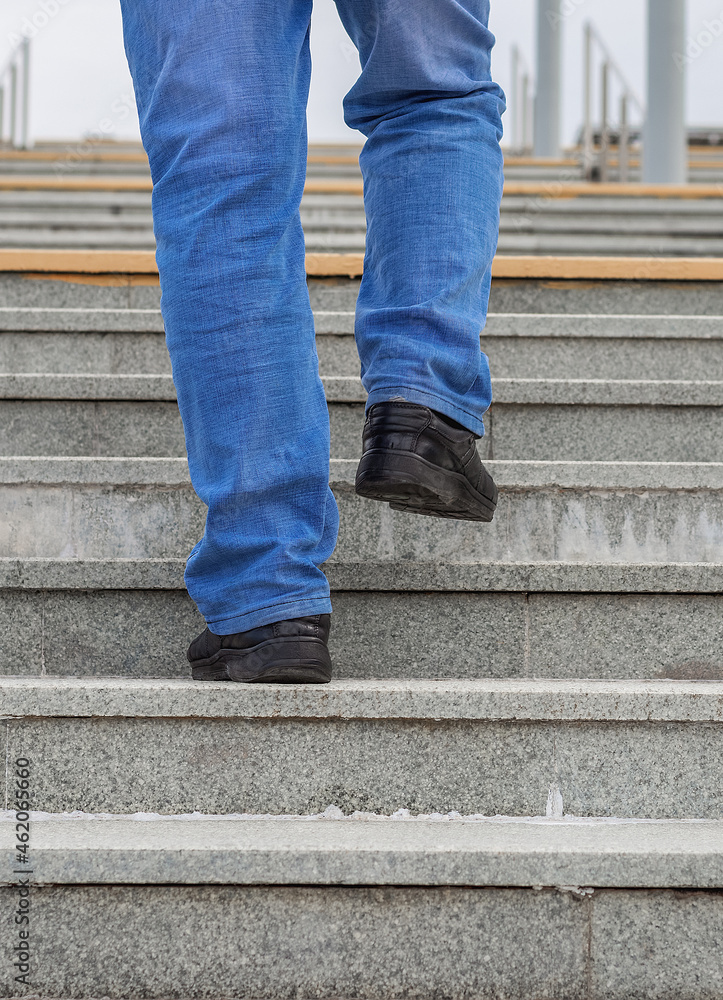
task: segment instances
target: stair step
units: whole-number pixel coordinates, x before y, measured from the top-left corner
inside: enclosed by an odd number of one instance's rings
[[[50,812],[269,813],[316,813],[334,804],[346,812],[359,810],[390,814],[404,807],[416,813],[457,811],[464,814],[523,816],[542,815],[549,808],[555,815],[722,819],[723,795],[718,775],[723,761],[723,682],[482,680],[474,681],[337,681],[325,686],[230,685],[183,681],[42,678],[5,678],[0,689],[0,711],[7,720],[7,760],[25,756],[33,761],[33,808]]]
[[[662,678],[723,680],[723,647],[720,641],[723,594],[597,593],[506,591],[365,591],[333,590],[334,613],[330,644],[336,678],[450,678],[517,677]],[[144,589],[127,575],[96,579],[97,590],[84,589],[90,577],[86,566],[76,579],[55,580],[63,589],[48,589],[49,579],[30,581],[24,563],[16,589],[0,589],[0,673],[61,676],[188,677],[187,646],[205,625],[181,584],[180,565],[174,581],[175,589]]]
[[[481,457],[501,460],[723,462],[723,381],[548,380],[500,379],[495,382],[496,398],[486,418],[487,435],[478,443]],[[170,377],[161,375],[19,375],[0,376],[0,455],[86,455],[164,457],[185,455],[185,444]],[[364,415],[364,392],[357,378],[325,377],[330,406],[332,457],[342,459],[358,459]]]
[[[662,380],[550,379],[507,379],[493,379],[494,399],[501,404],[533,405],[652,406],[723,406],[723,381]],[[71,399],[166,401],[175,400],[176,394],[170,374],[140,374],[0,373],[0,399]],[[367,396],[358,376],[322,376],[328,402],[364,402]]]
[[[551,379],[493,378],[494,399],[499,404],[518,405],[716,407],[723,406],[723,381],[703,380]],[[0,399],[118,400],[169,401],[177,398],[171,374],[136,374],[0,373]],[[322,375],[327,402],[353,403],[366,401],[366,393],[358,377]]]
[[[706,380],[712,372],[723,372],[723,320],[715,316],[630,315],[491,313],[480,339],[496,378],[577,378],[625,380]],[[0,307],[0,371],[7,373],[169,374],[170,370],[160,309],[19,308]],[[353,337],[354,315],[352,311],[316,310],[317,349],[322,376],[359,376],[359,359]]]
[[[719,946],[722,910],[720,893],[678,890],[607,889],[584,892],[573,886],[565,889],[444,887],[325,887],[311,886],[105,886],[50,886],[33,891],[33,991],[43,997],[105,997],[122,1000],[141,991],[150,1000],[174,997],[243,997],[258,1000],[292,1000],[297,997],[415,998],[503,997],[507,1000],[561,997],[571,1000],[674,997],[678,1000],[718,999],[723,993]],[[13,995],[15,970],[8,961],[0,982],[7,995]],[[3,890],[8,907],[17,902],[17,888]],[[81,961],[93,941],[93,961]]]
[[[535,593],[598,593],[715,594],[723,592],[723,563],[653,563],[641,564],[544,561],[532,562],[480,562],[403,560],[351,561],[333,559],[323,566],[333,590],[474,593],[508,592]],[[0,588],[10,589],[91,590],[172,590],[183,588],[184,558],[78,558],[0,557]]]
[[[640,821],[530,817],[517,819],[446,816],[424,818],[362,814],[356,816],[256,817],[190,815],[176,818],[141,814],[134,816],[71,816],[31,813],[33,885],[224,885],[557,887],[676,888],[699,889],[718,888],[723,880],[723,825],[722,821],[680,820]],[[0,843],[7,856],[14,850],[14,816],[7,814],[0,819]],[[13,884],[11,874],[3,871],[0,884]]]
[[[501,492],[494,520],[489,526],[454,520],[422,518],[390,510],[389,506],[357,497],[352,490],[357,462],[333,461],[330,483],[337,497],[341,518],[339,540],[329,565],[400,563],[460,567],[485,564],[588,563],[633,569],[658,564],[707,564],[719,568],[723,549],[723,463],[697,465],[489,462]],[[202,534],[207,510],[191,489],[183,459],[23,459],[0,459],[0,557],[7,559],[47,558],[72,560],[121,559],[150,560],[184,558]]]
[[[521,312],[501,313],[489,312],[482,337],[501,337],[585,339],[589,338],[717,340],[723,340],[723,317],[713,315],[681,314],[621,314]],[[81,332],[164,333],[161,311],[157,308],[47,307],[20,307],[2,306],[0,310],[0,332]],[[354,310],[316,310],[314,314],[317,334],[354,335]]]

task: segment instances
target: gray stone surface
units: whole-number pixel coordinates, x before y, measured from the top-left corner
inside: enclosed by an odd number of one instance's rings
[[[5,677],[0,688],[0,714],[20,718],[234,719],[315,720],[492,721],[621,723],[636,722],[689,723],[723,723],[723,682],[659,680],[654,681],[520,678],[460,680],[364,679],[336,680],[327,685],[246,685],[212,684],[190,680],[109,678]]]
[[[187,461],[183,457],[170,458],[79,456],[69,458],[63,456],[7,457],[0,457],[0,484],[28,485],[49,484],[53,485],[74,484],[92,484],[109,486],[152,485],[165,487],[183,486],[190,490],[190,480]],[[341,470],[339,474],[350,478],[350,462],[336,462],[333,468]],[[700,466],[701,473],[716,467]]]
[[[607,314],[612,315],[693,315],[723,317],[723,290],[718,282],[599,281],[511,279],[493,279],[489,307],[491,313]],[[335,310],[350,311],[354,309],[359,285],[358,279],[310,279],[308,283],[314,310]]]
[[[440,593],[342,592],[333,593],[334,618],[330,642],[335,678],[403,678],[562,677],[723,680],[723,648],[720,625],[723,603],[721,595]],[[185,591],[137,590],[58,591],[0,590],[0,673],[90,676],[188,677],[186,647],[203,628],[203,622]]]
[[[537,682],[531,681],[425,682],[336,682],[322,689],[248,688],[183,682],[5,678],[0,689],[0,711],[8,720],[8,759],[26,755],[33,760],[33,807],[51,812],[268,813],[314,814],[333,804],[346,812],[358,810],[390,814],[403,807],[415,813],[440,812],[510,816],[555,815],[722,819],[723,795],[718,778],[723,761],[723,693],[719,682]]]
[[[6,373],[36,372],[41,373],[86,373],[167,374],[170,370],[170,363],[162,333],[49,333],[7,332],[0,334],[0,370]]]
[[[554,336],[490,336],[485,329],[482,339],[482,348],[488,356],[493,377],[538,378],[628,379],[637,380],[651,378],[663,380],[686,379],[708,379],[713,372],[723,372],[723,342],[719,340],[672,339],[610,338],[606,336],[570,338]],[[347,366],[339,373],[353,375],[358,373],[347,360]],[[705,318],[718,325],[718,319]]]
[[[591,913],[591,998],[605,1000],[717,1000],[723,995],[723,965],[720,960],[720,942],[723,931],[723,897],[720,892],[661,892],[640,891],[632,893],[595,892]]]
[[[598,491],[659,491],[666,495],[681,491],[717,491],[723,488],[723,463],[705,463],[509,461],[488,459],[486,465],[503,491],[514,492],[545,492],[551,490],[575,490],[590,493]],[[183,457],[166,458],[95,456],[38,456],[32,457],[0,456],[0,484],[27,485],[31,484],[74,485],[84,484],[134,486],[143,485],[190,487],[187,462]],[[354,483],[358,462],[352,459],[332,459],[330,465],[330,484],[342,493]]]
[[[612,725],[600,722],[583,726],[566,724],[555,727],[555,780],[562,796],[562,808],[565,813],[584,816],[644,816],[654,818],[723,817],[723,791],[719,777],[723,763],[723,730],[716,724],[691,725],[676,723],[642,726],[625,723]]]
[[[49,675],[98,675],[172,677],[189,677],[189,668],[186,653],[188,645],[206,626],[185,590],[172,591],[51,591],[31,594],[33,610],[42,609],[42,670]],[[16,648],[13,656],[6,647],[2,660],[5,673],[16,673],[19,660]],[[22,664],[28,663],[23,655]]]
[[[502,405],[607,407],[620,406],[701,408],[720,407],[723,403],[723,381],[664,381],[620,379],[614,380],[500,378],[493,381],[493,394],[498,407]],[[0,374],[0,399],[19,399],[175,400],[175,390],[170,374],[24,374]],[[327,401],[331,404],[364,402],[367,395],[357,377],[327,374],[323,379]]]
[[[545,812],[552,774],[554,731],[546,724],[405,721],[217,718],[66,718],[9,720],[8,727],[10,759],[25,755],[33,759],[33,807],[45,811],[201,813],[316,813],[336,804],[345,812],[360,810],[390,814],[403,807],[417,813],[456,811],[489,815],[539,815]],[[715,818],[721,807],[714,794],[707,811],[693,814]],[[610,807],[614,809],[621,791],[611,788]],[[700,760],[691,747],[685,757]]]
[[[3,335],[0,340],[5,352],[4,358],[28,345],[36,348],[38,357],[42,357],[42,349],[53,344],[54,340],[77,349],[94,343],[93,339],[80,337],[72,341],[66,339],[69,333],[85,333],[110,334],[115,332],[132,334],[151,333],[163,333],[163,323],[159,309],[108,308],[84,306],[59,308],[44,306],[33,306],[17,307],[2,305],[0,309],[0,330]],[[47,333],[44,338],[26,336],[20,339],[9,340],[9,335],[20,333]],[[15,369],[21,371],[41,371],[34,368]],[[59,335],[55,338],[49,336],[50,331]]]
[[[128,277],[120,275],[109,280],[103,276],[74,275],[72,280],[62,280],[46,275],[30,275],[0,272],[0,306],[13,308],[38,307],[55,309],[74,308],[97,308],[120,309],[130,306]],[[158,288],[155,301],[159,301]]]
[[[597,339],[606,341],[609,354],[640,341],[655,341],[657,351],[663,351],[670,340],[675,347],[679,341],[690,342],[697,348],[715,347],[723,338],[723,322],[721,317],[679,313],[665,314],[617,314],[582,312],[578,313],[530,312],[499,312],[489,311],[482,335],[484,340],[509,340],[519,345],[520,350],[531,347],[537,339],[541,341],[545,351],[550,350],[559,341],[570,344],[580,355],[591,349]],[[617,377],[626,378],[630,375],[604,376],[597,371],[591,378]],[[656,376],[649,370],[639,377],[647,379]],[[678,369],[673,378],[686,377]],[[711,369],[707,369],[704,378],[710,377]],[[570,377],[586,377],[579,374]],[[549,377],[564,377],[558,374]],[[620,367],[624,370],[624,360]]]
[[[723,590],[723,565],[694,563],[665,564],[561,563],[495,563],[429,562],[380,560],[372,562],[329,562],[323,567],[333,590],[408,592],[548,592],[720,594]],[[97,590],[173,590],[183,588],[184,558],[146,558],[142,559],[0,558],[0,589]]]
[[[345,483],[332,483],[340,512],[340,528],[336,551],[329,563],[404,561],[428,563],[526,563],[555,562],[623,565],[690,563],[720,565],[723,548],[723,490],[692,489],[696,466],[683,470],[689,489],[596,488],[596,484],[576,489],[515,485],[502,489],[494,521],[488,525],[452,520],[421,519],[357,497]],[[116,466],[75,460],[65,463],[66,471],[90,482],[62,483],[24,481],[0,484],[0,558],[133,559],[184,558],[202,534],[207,510],[185,480],[182,461],[168,462],[168,482],[143,484],[155,469],[164,475],[167,463],[143,460],[127,463],[128,473],[138,472],[139,486],[112,481]],[[41,463],[4,463],[9,477]],[[702,481],[721,480],[721,465]],[[111,483],[102,482],[105,466],[111,468]],[[39,476],[53,476],[52,467]],[[64,471],[59,462],[54,475]]]
[[[42,671],[44,659],[44,602],[42,596],[30,591],[16,590],[0,590],[0,672],[14,674],[37,674]]]
[[[336,677],[394,677],[458,677],[463,678],[519,676],[524,669],[526,641],[525,595],[519,594],[439,594],[337,592],[332,595],[334,614],[329,643]]]
[[[723,287],[717,282],[603,281],[496,279],[492,282],[489,306],[491,312],[506,313],[581,313],[596,314],[705,315],[719,317],[723,315]]]
[[[719,594],[723,592],[723,564],[666,563],[655,564],[571,563],[469,563],[457,562],[435,563],[379,560],[373,563],[331,561],[324,565],[333,590],[410,591],[521,591],[525,592],[657,593]],[[76,572],[70,565],[60,566],[57,561],[12,563],[0,561],[0,578],[32,585],[31,580],[46,579],[58,586],[62,579],[99,578],[101,563],[96,571],[90,562]],[[154,569],[129,561],[124,569],[112,563],[102,569],[117,578],[136,579],[152,573],[160,580],[161,574],[172,573],[174,568],[170,565]]]
[[[718,255],[721,250],[719,213],[721,200],[704,199],[704,211],[691,212],[689,204],[677,199],[653,205],[650,199],[616,199],[587,197],[568,200],[544,195],[525,199],[506,196],[502,199],[498,253],[640,254],[646,256],[675,255]],[[0,212],[0,230],[4,246],[86,247],[121,246],[153,249],[151,211],[113,213],[117,193],[108,191],[104,205],[97,201],[88,205],[67,199],[52,201],[41,215],[35,206],[3,206]],[[302,198],[301,217],[305,232],[307,251],[363,251],[366,225],[361,196],[319,192]],[[329,167],[337,179],[349,179],[349,174]],[[330,174],[323,168],[316,178],[330,179]],[[719,182],[719,173],[709,175]]]
[[[33,813],[31,818],[33,883],[47,885],[114,884],[361,885],[514,887],[571,886],[602,887],[719,888],[723,882],[723,823],[700,821],[570,821],[539,818],[514,820],[471,818],[385,818],[366,814],[344,818],[303,817],[248,818],[234,817],[65,817]],[[0,847],[6,857],[13,854],[15,827],[12,812],[0,819]],[[12,884],[16,879],[11,866],[0,874],[1,884]]]
[[[718,317],[629,317],[510,314],[491,314],[481,338],[495,378],[564,378],[645,380],[651,377],[661,380],[707,380],[712,372],[723,371],[723,342]],[[3,372],[166,374],[171,371],[158,310],[102,310],[0,309],[0,367]],[[353,336],[353,312],[316,312],[317,344],[321,375],[359,377],[359,360]]]
[[[526,600],[528,639],[527,673],[532,676],[551,677],[623,677],[723,680],[723,643],[721,637],[723,602],[719,595],[649,594],[530,594]]]
[[[587,997],[586,956],[588,902],[552,890],[478,889],[243,887],[107,887],[41,888],[33,893],[34,989],[41,996],[59,998],[109,997],[118,1000],[237,997],[252,1000],[290,1000],[312,996],[327,1000],[352,996],[360,1000],[489,997],[525,1000],[531,996],[575,1000]],[[4,964],[0,989],[5,996],[15,996],[11,963]],[[4,889],[0,893],[5,908],[14,906],[16,889]],[[91,962],[87,942],[93,941]]]
[[[32,674],[38,675],[189,677],[186,651],[189,643],[206,626],[184,589],[170,591],[156,590],[45,591],[17,590],[0,590],[0,675]],[[338,657],[336,674],[342,675]]]
[[[175,400],[175,390],[170,375],[118,374],[111,375],[89,374],[84,375],[43,373],[39,374],[0,374],[0,398],[17,400],[21,399],[66,400],[137,400],[142,401]]]
[[[492,284],[489,310],[494,313],[532,313],[649,314],[653,315],[668,314],[722,316],[723,312],[723,290],[717,282],[595,281],[495,279]],[[157,284],[131,286],[121,277],[117,285],[87,283],[87,279],[62,281],[43,276],[32,280],[17,274],[2,274],[0,278],[0,305],[18,307],[158,308],[160,290]],[[325,279],[309,278],[309,287],[312,304],[315,309],[350,311],[354,309],[359,283],[358,279],[331,278]],[[126,192],[114,195],[118,199],[150,202],[149,195]],[[92,198],[93,192],[82,192],[83,198]],[[18,192],[12,192],[13,200],[18,198]],[[25,197],[35,193],[25,192]]]
[[[487,435],[478,444],[481,457],[503,460],[590,461],[723,462],[723,407],[527,405],[494,404],[486,417]],[[4,399],[0,401],[0,455],[41,455],[176,456],[185,454],[182,427],[174,402],[76,399]],[[332,455],[340,459],[359,459],[364,404],[333,403],[330,407]]]
[[[182,426],[175,402],[112,401],[98,402],[91,400],[4,400],[0,401],[0,455],[31,455],[177,456],[186,455]]]
[[[702,462],[723,461],[723,407],[654,406],[494,405],[486,418],[489,435],[484,444],[487,456],[505,460]]]

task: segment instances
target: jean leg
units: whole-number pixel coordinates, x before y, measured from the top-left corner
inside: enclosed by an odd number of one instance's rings
[[[487,357],[480,351],[479,335],[485,321],[490,284],[490,270],[497,243],[502,186],[501,121],[505,96],[490,76],[490,52],[495,40],[488,28],[489,0],[335,0],[341,17],[359,52],[363,73],[344,101],[346,122],[367,136],[361,158],[368,229],[364,272],[357,307],[356,336],[369,403],[400,398],[432,407],[481,435],[484,431],[482,418],[492,399]]]
[[[126,50],[134,83],[142,133],[153,175],[153,210],[164,319],[194,488],[208,508],[204,535],[191,553],[186,570],[187,588],[213,632],[224,635],[295,616],[330,612],[329,586],[320,566],[334,550],[339,518],[329,484],[329,420],[315,347],[313,321],[305,280],[303,233],[298,215],[306,168],[305,116],[310,70],[309,43],[310,0],[121,0]]]

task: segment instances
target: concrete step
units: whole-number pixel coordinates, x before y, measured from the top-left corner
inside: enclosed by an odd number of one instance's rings
[[[338,681],[326,686],[246,686],[180,681],[5,677],[0,692],[0,709],[6,720],[6,759],[26,757],[33,761],[32,807],[47,812],[306,814],[330,807],[390,814],[403,807],[414,813],[450,812],[508,816],[563,815],[666,819],[721,819],[723,811],[719,769],[723,761],[723,682],[482,680],[470,681]]]
[[[723,282],[711,280],[655,280],[652,271],[646,272],[647,264],[643,261],[640,279],[632,280],[579,280],[520,277],[493,278],[489,310],[493,314],[533,314],[583,316],[696,316],[723,317]],[[115,274],[41,274],[39,266],[30,274],[0,272],[0,305],[8,309],[137,310],[159,311],[160,291],[157,275]],[[309,278],[307,282],[314,312],[353,313],[359,288],[359,280],[346,277]]]
[[[715,316],[685,315],[526,313],[490,313],[480,343],[487,354],[495,376],[505,378],[583,378],[689,380],[706,380],[712,372],[723,371],[723,320]],[[167,374],[170,370],[159,309],[68,309],[0,307],[0,372],[135,374]],[[316,310],[315,318],[321,375],[358,376],[359,360],[353,337],[354,313],[348,310]]]
[[[400,678],[563,677],[723,680],[723,648],[720,641],[720,622],[723,611],[720,582],[710,573],[710,593],[655,593],[654,581],[642,585],[638,593],[624,593],[632,578],[613,580],[610,593],[543,588],[560,586],[560,565],[536,577],[537,590],[526,589],[518,577],[516,592],[479,579],[477,591],[388,589],[360,591],[347,581],[345,590],[333,587],[334,618],[330,642],[336,678]],[[183,587],[181,563],[162,589],[152,589],[151,568],[135,562],[57,564],[18,559],[11,565],[15,575],[0,588],[0,674],[187,678],[190,674],[185,654],[189,643],[205,626]]]
[[[502,254],[526,253],[613,254],[647,253],[657,255],[707,256],[723,252],[723,241],[718,237],[723,198],[614,197],[591,194],[563,199],[552,184],[548,192],[543,185],[537,196],[517,194],[512,187],[503,198],[499,250]],[[0,203],[0,244],[6,248],[113,248],[152,250],[154,246],[149,197],[143,192],[93,191],[93,201],[84,200],[85,191],[5,191],[6,196],[19,196]],[[302,217],[309,252],[361,252],[364,248],[366,226],[361,195],[309,191],[302,201]],[[145,207],[144,220],[137,212],[127,215],[129,205]],[[125,201],[127,193],[144,196],[146,201]]]
[[[379,998],[444,996],[450,1000],[492,996],[529,1000],[529,996],[593,1000],[672,996],[684,1000],[721,997],[723,984],[717,946],[723,914],[720,892],[704,890],[720,885],[720,832],[717,823],[524,821],[455,819],[280,819],[34,817],[31,822],[32,879],[32,985],[41,997],[102,996],[117,1000],[142,993],[153,1000],[194,996],[217,1000],[230,996],[277,1000],[301,996]],[[8,996],[17,992],[12,964],[6,963],[0,982]],[[18,887],[0,888],[6,906],[16,907]],[[79,961],[80,947],[93,940],[93,962]],[[5,821],[0,828],[10,851],[12,825]]]
[[[702,465],[559,463],[488,463],[502,494],[491,526],[451,520],[439,521],[391,511],[386,504],[372,503],[353,494],[356,461],[334,461],[330,477],[341,514],[340,538],[330,565],[380,562],[504,564],[564,563],[621,566],[688,564],[720,566],[723,549],[723,463]],[[96,559],[174,560],[184,558],[202,534],[207,510],[192,491],[183,460],[0,459],[0,559]]]
[[[591,220],[595,224],[606,217],[616,216],[622,221],[633,219],[647,224],[652,220],[672,220],[675,225],[684,225],[686,219],[710,227],[709,219],[723,213],[723,197],[690,198],[649,196],[589,194],[580,195],[555,184],[526,193],[509,188],[504,193],[501,205],[502,216],[532,217],[551,219]],[[37,189],[19,187],[11,190],[0,188],[0,215],[11,217],[17,212],[48,213],[49,220],[56,213],[72,212],[80,216],[102,212],[106,218],[120,217],[127,211],[140,212],[149,219],[151,210],[151,190],[49,188]],[[301,210],[308,223],[347,215],[364,223],[363,197],[360,193],[306,190],[302,199]]]
[[[723,462],[723,382],[630,380],[498,379],[494,381],[494,403],[486,417],[487,435],[479,442],[482,456],[501,460]],[[178,456],[184,454],[183,438],[170,375],[134,375],[13,374],[0,376],[0,455],[35,455]],[[333,458],[358,458],[365,395],[358,378],[326,376],[324,382],[330,411]]]
[[[723,406],[723,381],[701,380],[565,379],[493,378],[494,399],[505,405],[625,406],[713,407]],[[177,397],[170,374],[149,374],[2,373],[0,377],[0,400],[109,400],[172,401]],[[322,378],[328,403],[364,403],[367,397],[359,377],[327,375]]]
[[[527,233],[528,224],[524,221],[512,231],[501,230],[497,250],[502,256],[519,254],[592,256],[607,255],[626,256],[630,255],[706,257],[723,255],[723,239],[710,236],[613,234],[607,235],[588,231],[577,233],[566,232],[548,233],[535,226]],[[155,241],[150,227],[69,228],[54,225],[47,228],[0,228],[0,247],[7,249],[73,249],[108,250],[117,249],[155,251]],[[364,230],[349,231],[324,226],[317,228],[307,227],[305,242],[307,252],[364,253],[366,239]]]
[[[718,237],[720,232],[720,220],[723,215],[723,200],[706,199],[702,202],[678,202],[672,205],[651,201],[632,204],[627,199],[623,211],[619,199],[573,200],[571,205],[553,200],[543,206],[531,200],[507,195],[501,210],[501,232],[529,232],[611,234],[702,237]],[[38,229],[91,230],[100,229],[122,231],[131,227],[152,229],[150,202],[140,200],[117,204],[109,199],[97,199],[89,203],[57,200],[47,201],[22,199],[19,204],[16,199],[0,201],[0,233],[25,228],[30,231]],[[309,195],[302,201],[301,218],[306,231],[365,232],[366,221],[361,197],[352,195]]]
[[[722,821],[686,820],[636,821],[553,817],[491,818],[443,814],[433,817],[360,813],[345,816],[333,807],[324,813],[308,816],[257,817],[188,815],[182,817],[54,814],[31,812],[33,885],[298,885],[534,887],[586,886],[589,894],[599,888],[717,888],[723,880],[723,825]],[[14,851],[14,816],[0,814],[0,844],[8,856]],[[11,872],[0,873],[1,886],[14,884]]]

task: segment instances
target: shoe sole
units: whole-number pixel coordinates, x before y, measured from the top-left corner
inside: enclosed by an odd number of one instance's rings
[[[206,681],[229,681],[241,683],[323,684],[331,681],[332,665],[327,646],[321,640],[311,637],[284,637],[268,640],[247,650],[221,649],[212,657],[192,663],[192,679]]]
[[[372,449],[362,457],[357,471],[355,488],[357,494],[369,499],[388,502],[391,509],[430,516],[485,522],[492,521],[498,497],[498,491],[491,476],[484,470],[484,493],[475,490],[463,474],[443,469],[410,452],[384,449]]]

